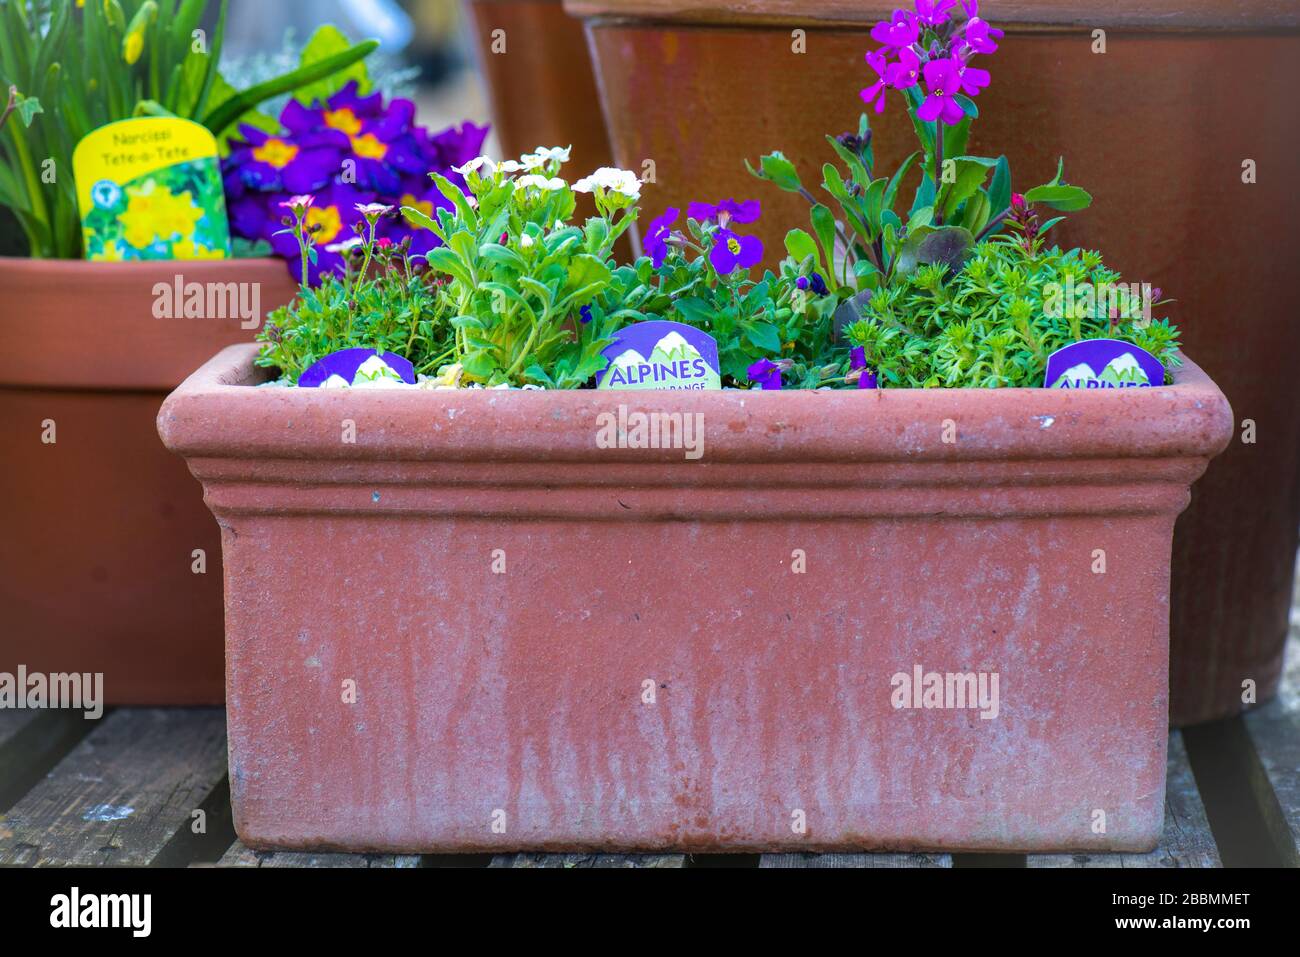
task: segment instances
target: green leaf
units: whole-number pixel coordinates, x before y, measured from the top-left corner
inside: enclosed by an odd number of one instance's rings
[[[369,73],[363,60],[359,60],[344,68],[336,71],[323,79],[300,87],[294,97],[305,105],[309,106],[318,101],[323,103],[354,79],[358,85],[358,93],[365,95],[371,88]],[[300,65],[304,67],[344,53],[353,47],[351,42],[343,32],[331,24],[326,24],[319,27],[312,35],[302,51]]]
[[[268,99],[297,89],[332,75],[363,59],[378,47],[378,40],[367,40],[345,51],[299,68],[291,72],[252,87],[236,95],[212,110],[202,122],[215,135],[221,133],[244,113]]]
[[[793,229],[788,232],[785,239],[785,245],[788,253],[795,261],[801,263],[811,256],[818,273],[825,273],[816,242],[806,231],[799,229]]]
[[[761,157],[760,162],[761,170],[756,172],[746,159],[746,166],[752,174],[760,178],[772,181],[781,189],[790,192],[800,192],[802,188],[796,169],[792,163],[785,158],[784,154],[778,151]]]
[[[919,151],[913,151],[903,162],[890,180],[883,197],[882,204],[882,210],[893,210],[897,192],[906,174],[921,155]]]
[[[822,204],[817,204],[812,209],[810,215],[814,230],[820,242],[825,255],[825,263],[828,267],[823,276],[829,288],[833,291],[838,288],[838,283],[834,275],[835,247],[835,223],[833,215],[828,207]]]
[[[943,212],[945,220],[951,219],[955,214],[959,205],[981,188],[988,174],[988,168],[984,162],[965,157],[955,158],[955,181],[943,184],[941,195]]]
[[[778,329],[774,325],[764,322],[751,322],[753,323],[742,324],[745,338],[758,348],[770,353],[779,354],[781,349],[781,343]]]
[[[909,235],[900,252],[896,268],[899,273],[906,275],[914,272],[919,266],[941,263],[953,270],[959,269],[968,257],[975,240],[970,231],[958,226],[944,226],[935,229]]]
[[[838,138],[828,135],[826,138],[837,154],[849,169],[854,181],[864,189],[869,185],[871,178],[861,159],[841,143]]]
[[[15,99],[15,112],[25,127],[30,127],[35,116],[44,112],[39,100],[33,97],[28,97],[18,94]]]
[[[1091,195],[1077,186],[1051,184],[1033,188],[1025,194],[1026,203],[1041,203],[1059,211],[1068,212],[1087,208],[1091,202]]]
[[[996,215],[1006,209],[1010,204],[1011,186],[1009,164],[1005,155],[1001,155],[997,160],[988,194],[991,215]]]

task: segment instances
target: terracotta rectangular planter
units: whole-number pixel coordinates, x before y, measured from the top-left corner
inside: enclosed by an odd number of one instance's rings
[[[232,793],[237,833],[249,845],[419,851],[678,847],[698,850],[875,848],[1146,850],[1161,830],[1166,740],[1169,558],[1173,525],[1194,481],[1230,438],[1231,409],[1211,380],[1189,363],[1170,387],[1108,391],[964,390],[691,393],[340,391],[256,389],[251,346],[222,351],[169,397],[158,417],[163,442],[188,460],[222,529],[226,579],[227,691]],[[985,707],[931,707],[898,691],[914,671],[984,676]],[[688,448],[636,448],[640,413],[703,416]]]
[[[191,262],[97,263],[0,258],[0,501],[6,502],[0,546],[0,672],[13,674],[21,664],[31,673],[101,672],[108,704],[211,704],[223,700],[221,567],[217,529],[186,469],[157,442],[156,415],[165,396],[208,355],[231,343],[251,340],[256,331],[234,314],[166,318],[166,303],[154,293],[159,283],[171,286],[201,283],[206,294],[209,283],[243,283],[249,307],[254,284],[258,291],[258,316],[288,301],[296,291],[283,261],[268,259]],[[195,573],[196,550],[203,553],[203,572]]]

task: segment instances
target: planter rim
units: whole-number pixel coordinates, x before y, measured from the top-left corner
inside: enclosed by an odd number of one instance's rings
[[[602,413],[701,413],[707,434],[707,462],[776,463],[853,462],[939,462],[1178,457],[1206,460],[1224,449],[1234,431],[1232,413],[1226,398],[1201,369],[1185,359],[1171,386],[1109,390],[949,389],[650,392],[480,390],[312,390],[254,386],[270,375],[253,365],[257,344],[228,346],[187,379],[165,402],[158,416],[159,434],[170,449],[189,458],[284,459],[462,462],[682,462],[682,449],[602,448],[595,441]],[[350,419],[357,424],[356,443],[340,442],[340,422]],[[943,441],[947,419],[956,438]]]
[[[233,342],[252,342],[267,314],[297,291],[284,260],[270,256],[217,260],[157,260],[117,263],[12,257],[0,258],[0,388],[91,391],[135,391],[165,393],[176,387],[204,357]],[[182,304],[196,285],[203,289],[206,317],[184,317]],[[158,285],[167,285],[173,318],[157,317]]]
[[[1169,32],[1300,30],[1300,8],[1288,0],[1237,0],[1229,5],[1217,0],[1149,0],[1138,8],[1127,3],[1080,0],[1012,0],[987,4],[980,13],[1001,29],[1023,30],[1039,28],[1105,28]],[[859,28],[886,18],[903,3],[847,0],[730,0],[564,0],[566,13],[587,20],[626,20],[715,26],[776,25]]]

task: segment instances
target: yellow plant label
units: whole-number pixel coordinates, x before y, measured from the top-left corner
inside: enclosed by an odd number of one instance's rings
[[[107,124],[84,137],[73,151],[73,172],[83,232],[85,258],[96,261],[225,259],[232,253],[217,143],[211,133],[197,122],[171,117],[142,117]]]

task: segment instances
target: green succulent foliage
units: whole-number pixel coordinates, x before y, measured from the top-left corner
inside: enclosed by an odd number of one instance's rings
[[[1178,365],[1178,330],[1167,321],[1144,318],[1140,297],[1129,297],[1118,273],[1105,267],[1098,252],[1030,249],[1014,237],[1004,236],[975,244],[968,259],[955,271],[942,264],[922,265],[873,292],[865,304],[864,317],[843,330],[850,345],[864,348],[868,366],[877,371],[881,387],[1042,387],[1049,354],[1080,339],[1113,338],[1134,343],[1157,357],[1167,368]],[[1103,294],[1065,296],[1069,290],[1121,290],[1113,301]],[[1111,321],[1112,306],[1118,306],[1118,319]]]
[[[201,122],[219,138],[235,123],[247,118],[260,123],[254,107],[265,100],[315,84],[351,68],[378,46],[373,40],[303,60],[296,69],[240,92],[227,83],[218,71],[226,17],[227,0],[218,3],[214,29],[203,31],[211,0],[87,0],[81,7],[73,0],[0,0],[0,92],[16,89],[26,104],[38,103],[40,113],[22,117],[30,123],[6,123],[0,130],[0,204],[12,210],[26,234],[31,256],[45,258],[78,258],[82,247],[72,168],[72,150],[85,135],[108,123],[137,116],[177,116]]]
[[[451,328],[443,319],[444,308],[436,285],[429,282],[429,273],[416,273],[406,260],[383,270],[367,281],[358,282],[356,276],[325,275],[317,288],[304,287],[292,303],[273,311],[256,338],[265,345],[255,361],[258,366],[278,369],[285,380],[295,382],[304,370],[325,356],[344,348],[365,347],[398,354],[411,360],[418,373],[428,373],[451,360],[453,352]]]
[[[470,175],[474,204],[463,190],[443,176],[432,174],[438,189],[450,202],[450,208],[438,207],[433,218],[406,206],[402,212],[412,224],[432,230],[444,243],[427,255],[428,268],[450,280],[440,287],[453,335],[455,361],[463,368],[466,382],[488,385],[537,385],[549,388],[576,388],[587,384],[607,363],[601,352],[611,342],[611,335],[631,314],[620,308],[625,284],[633,275],[616,269],[611,257],[612,246],[635,219],[636,208],[607,209],[581,226],[570,224],[576,202],[570,188],[550,190],[520,187],[511,177]],[[590,321],[583,322],[583,307],[589,307]]]
[[[658,271],[646,256],[635,264],[623,305],[638,320],[661,318],[690,325],[711,334],[718,343],[720,368],[725,386],[749,387],[746,369],[761,358],[783,363],[783,381],[795,388],[815,388],[840,371],[832,357],[833,298],[818,296],[797,286],[801,277],[807,281],[816,270],[815,258],[809,255],[800,260],[787,256],[776,273],[769,270],[756,280],[745,269],[720,277],[710,266],[706,253],[713,245],[718,225],[687,220],[687,238],[696,255],[690,256],[682,245],[673,244]]]

